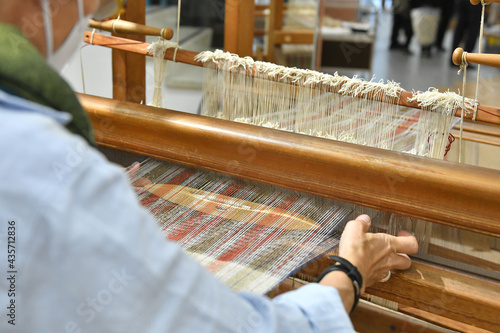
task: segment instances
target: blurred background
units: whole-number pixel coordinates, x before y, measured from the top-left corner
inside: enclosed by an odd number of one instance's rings
[[[280,13],[273,12],[270,7],[270,0],[255,0],[255,27],[252,38],[254,58],[294,67],[309,68],[332,74],[336,72],[351,77],[356,76],[369,80],[389,80],[397,82],[406,90],[424,91],[432,87],[445,91],[461,92],[463,75],[457,75],[458,67],[451,63],[451,56],[454,49],[459,46],[470,52],[478,52],[481,6],[471,6],[468,0],[325,0],[322,7],[317,0],[290,0],[282,2]],[[179,43],[182,48],[194,51],[224,49],[225,0],[182,0]],[[81,48],[63,74],[76,91],[112,98],[111,49],[86,45]],[[166,71],[163,93],[166,108],[194,113],[198,113],[201,100],[202,68],[169,62]],[[158,27],[170,26],[174,29],[174,42],[177,37],[178,0],[146,0],[146,24]],[[500,168],[499,146],[466,141],[466,163],[496,168]],[[497,3],[486,6],[485,33],[482,39],[483,52],[500,53],[500,11]],[[496,93],[500,85],[499,69],[483,66],[480,71],[479,98],[480,104],[500,106],[500,94]],[[147,57],[146,72],[146,105],[151,102],[154,74],[152,58]],[[466,96],[474,97],[478,68],[472,65],[467,70]],[[446,158],[454,161],[457,157],[457,149],[452,149]],[[156,37],[147,37],[148,42],[156,41]]]

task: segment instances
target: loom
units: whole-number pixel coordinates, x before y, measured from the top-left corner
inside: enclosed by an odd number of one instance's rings
[[[101,145],[150,156],[273,185],[429,221],[495,237],[500,236],[500,192],[498,171],[447,162],[362,146],[223,120],[157,109],[128,102],[81,95],[81,100],[89,114],[96,130],[96,138]],[[375,332],[391,325],[401,330],[410,327],[438,332],[446,330],[408,317],[407,314],[451,328],[470,331],[497,330],[500,296],[498,282],[449,270],[439,263],[435,265],[415,262],[409,271],[395,273],[389,282],[373,286],[367,293],[399,302],[401,312],[396,313],[364,303],[353,315],[353,321],[357,330]],[[106,44],[143,54],[147,54],[145,43],[93,34],[93,44]],[[300,277],[316,277],[329,262],[324,258],[303,269]],[[494,122],[498,119],[498,109],[479,105],[478,120]],[[178,50],[175,61],[201,65],[193,59],[196,53]],[[393,102],[418,108],[418,101],[407,101],[412,94],[401,90],[399,97]],[[242,1],[229,6],[228,12],[248,16],[243,7],[252,5]],[[280,290],[291,289],[302,282],[287,280],[280,285]],[[376,325],[363,323],[360,318],[384,318]],[[489,262],[484,265],[486,271],[499,272],[498,264]],[[168,49],[164,58],[172,59],[175,50]],[[122,84],[115,90],[122,91],[131,87]],[[129,79],[130,72],[124,70],[120,75]],[[241,29],[227,29],[240,35]],[[239,24],[248,24],[248,20],[237,20]],[[243,154],[248,148],[254,153],[248,155]],[[120,60],[129,57],[122,54]],[[90,41],[89,33],[85,40]]]

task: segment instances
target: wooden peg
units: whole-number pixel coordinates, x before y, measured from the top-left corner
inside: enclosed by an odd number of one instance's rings
[[[500,54],[488,54],[470,53],[466,53],[466,59],[468,63],[472,63],[477,64],[500,68]],[[455,65],[460,65],[462,61],[462,58],[464,51],[462,48],[457,48],[453,53],[452,60]]]
[[[484,3],[487,5],[490,3],[500,3],[500,0],[489,0]],[[481,0],[470,0],[470,3],[474,5],[480,4],[481,2]]]
[[[156,36],[160,36],[169,41],[173,36],[173,31],[170,27],[166,27],[162,29],[154,27],[147,26],[123,20],[114,20],[102,21],[89,20],[89,27],[107,31],[112,32],[123,34],[139,34]]]
[[[464,51],[462,48],[456,48],[453,53],[452,56],[452,61],[455,65],[460,66],[462,61],[462,58]],[[472,3],[473,0],[471,0]]]

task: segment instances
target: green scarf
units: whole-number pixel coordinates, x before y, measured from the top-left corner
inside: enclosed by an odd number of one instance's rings
[[[0,23],[0,88],[9,93],[56,110],[70,113],[74,119],[66,126],[71,132],[81,135],[91,144],[95,144],[92,127],[86,114],[79,102],[75,94],[67,83],[48,65],[43,57],[31,42],[14,26]]]

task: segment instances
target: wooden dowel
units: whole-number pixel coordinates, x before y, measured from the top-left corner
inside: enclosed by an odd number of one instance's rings
[[[80,94],[80,99],[88,113],[94,126],[98,143],[108,146],[207,169],[338,200],[357,204],[498,237],[500,232],[500,171],[421,157],[297,134],[217,119]],[[114,125],[110,131],[109,124]]]
[[[107,36],[101,34],[89,32],[85,32],[84,37],[85,42],[90,44],[104,46],[150,56],[152,55],[147,52],[147,49],[150,44],[117,37]],[[485,106],[479,105],[476,120],[493,124],[500,124],[500,109],[495,107]],[[198,53],[196,52],[179,49],[178,48],[176,60],[178,62],[204,67],[202,63],[194,60],[194,58]],[[403,106],[415,108],[421,108],[417,102],[410,102],[407,100],[413,96],[412,92],[408,91],[402,91],[399,98],[395,99],[394,103]],[[165,55],[165,59],[173,61],[174,49],[168,49]],[[463,115],[465,119],[472,119],[472,113]],[[455,115],[459,117],[461,113],[461,109],[458,109]]]
[[[116,20],[116,19],[105,21],[97,21],[90,19],[89,22],[89,27],[93,28],[121,34],[139,34],[155,36],[160,36],[165,39],[170,40],[173,36],[173,31],[170,27],[160,28],[152,27],[139,24],[123,20]]]
[[[474,5],[476,5],[482,2],[480,1],[482,0],[470,0],[470,3]],[[500,3],[500,0],[490,0],[486,1],[486,4],[493,3]]]
[[[463,130],[467,132],[476,133],[484,135],[493,137],[500,138],[500,126],[487,125],[485,124],[469,122],[464,122],[463,126]],[[457,125],[453,128],[458,130],[460,127],[460,125]]]
[[[466,54],[466,59],[467,63],[472,63],[489,66],[493,67],[500,68],[500,54],[467,53]],[[455,65],[460,66],[462,62],[463,54],[465,53],[462,48],[458,48],[453,51],[452,60]]]
[[[84,42],[89,44],[103,46],[149,56],[153,56],[146,50],[152,44],[123,38],[108,36],[88,31],[84,32]],[[203,67],[203,63],[194,60],[194,57],[199,53],[181,49],[177,49],[176,62],[178,62]],[[173,61],[175,49],[171,48],[166,51],[165,59]]]
[[[286,30],[279,30],[275,31],[275,45],[288,44],[312,44],[314,41],[314,30],[310,29],[288,29]]]
[[[500,138],[483,134],[471,132],[467,132],[464,130],[462,139],[466,141],[476,142],[479,143],[491,145],[500,147]],[[460,131],[457,129],[452,129],[451,133],[456,139],[460,137]]]

